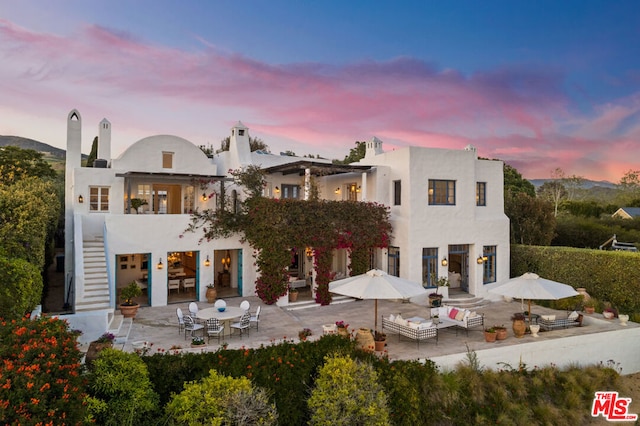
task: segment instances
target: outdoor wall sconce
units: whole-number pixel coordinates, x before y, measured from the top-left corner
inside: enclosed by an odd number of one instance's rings
[[[78,198],[78,203],[82,204],[84,201],[84,199],[82,195],[79,195]]]
[[[278,186],[275,187],[275,192],[278,193],[280,192],[280,190]]]
[[[157,265],[156,264],[157,269],[163,269],[163,267],[162,258],[159,258],[159,261]]]
[[[305,250],[306,257],[310,260],[311,259],[313,255],[313,251],[312,248],[308,247]]]
[[[230,254],[230,253],[227,249],[226,257],[222,258],[221,262],[225,270],[228,270],[230,266],[231,261]]]
[[[340,188],[338,188],[340,187],[336,188],[334,192],[336,193],[334,194],[339,194],[340,192]]]
[[[207,201],[208,199],[207,195],[205,194],[207,193],[203,193],[201,198],[203,202],[204,201]]]
[[[482,256],[479,256],[477,259],[477,264],[482,265],[484,262],[484,260]]]
[[[357,193],[361,192],[361,186],[358,186],[356,190]]]
[[[204,266],[206,267],[209,267],[211,263],[208,254],[204,262]]]
[[[447,258],[445,258],[447,257],[443,258],[441,262],[442,266],[447,266],[448,264]]]

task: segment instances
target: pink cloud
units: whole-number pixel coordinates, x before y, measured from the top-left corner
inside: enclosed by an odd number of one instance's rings
[[[127,33],[89,24],[68,36],[38,33],[0,19],[0,91],[4,94],[1,104],[37,114],[63,116],[74,107],[111,120],[115,129],[126,129],[132,135],[166,132],[199,139],[210,134],[209,142],[223,139],[230,124],[241,118],[254,134],[264,133],[274,140],[298,141],[307,148],[289,147],[296,152],[317,152],[331,158],[343,158],[356,140],[367,140],[376,134],[389,147],[413,145],[461,149],[470,143],[477,147],[480,156],[502,159],[518,168],[526,177],[545,177],[557,166],[569,173],[616,179],[623,174],[613,164],[625,165],[625,160],[640,155],[629,135],[640,135],[639,124],[629,119],[639,112],[637,96],[596,109],[596,117],[573,116],[568,110],[569,101],[563,91],[563,75],[556,71],[536,69],[528,65],[502,67],[469,75],[404,56],[384,61],[362,61],[341,66],[319,63],[268,64],[234,53],[225,52],[204,39],[200,50],[186,51],[153,44]],[[570,126],[571,134],[561,134],[559,127]],[[607,168],[597,165],[606,160]]]

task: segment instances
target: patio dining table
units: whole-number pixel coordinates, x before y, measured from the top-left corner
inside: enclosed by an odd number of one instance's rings
[[[233,307],[227,306],[225,310],[221,312],[216,307],[206,308],[198,311],[197,315],[196,315],[198,319],[205,321],[211,318],[217,318],[220,322],[224,324],[224,330],[223,335],[228,337],[231,333],[230,325],[232,320],[236,319],[241,317],[245,310],[239,307]],[[205,335],[206,333],[206,324],[205,326]]]

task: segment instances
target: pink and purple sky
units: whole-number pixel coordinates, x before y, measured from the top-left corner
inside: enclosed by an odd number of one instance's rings
[[[65,149],[67,112],[76,107],[83,117],[83,152],[88,153],[102,117],[112,122],[112,156],[117,156],[136,140],[155,134],[176,134],[198,145],[211,143],[216,149],[238,119],[250,128],[250,134],[264,140],[275,154],[285,150],[342,159],[358,140],[383,139],[385,151],[410,145],[458,149],[473,143],[481,157],[498,158],[517,168],[526,178],[548,178],[557,166],[568,175],[617,182],[629,170],[640,170],[640,2],[636,1],[433,1],[236,1],[0,0],[0,134],[28,137]]]

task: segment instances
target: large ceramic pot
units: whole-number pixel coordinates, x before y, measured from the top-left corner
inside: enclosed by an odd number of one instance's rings
[[[217,298],[217,291],[216,289],[211,287],[207,287],[206,296],[208,304],[209,303],[214,303]]]
[[[433,307],[440,307],[442,303],[443,296],[441,295],[429,295],[428,298],[429,298],[430,306]]]
[[[375,351],[379,352],[384,351],[385,346],[386,344],[386,340],[381,340],[383,341],[374,341],[375,349]]]
[[[298,291],[296,290],[289,292],[289,301],[292,302],[296,302],[298,297]]]
[[[534,337],[539,337],[538,333],[540,329],[540,325],[534,324],[533,324],[529,326],[531,332],[531,336]]]
[[[512,327],[514,334],[515,338],[521,338],[525,335],[526,329],[526,324],[524,320],[514,320],[513,323]]]
[[[361,348],[365,350],[373,351],[375,347],[373,335],[370,329],[364,328],[360,328],[357,333],[356,340]]]

